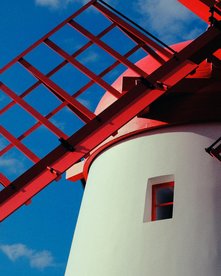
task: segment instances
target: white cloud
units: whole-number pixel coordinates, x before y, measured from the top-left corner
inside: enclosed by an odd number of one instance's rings
[[[69,3],[79,3],[84,5],[85,4],[89,2],[89,0],[66,0],[68,4]]]
[[[195,38],[201,34],[202,33],[202,29],[197,27],[195,28],[194,28],[189,32],[183,35],[183,38],[186,40],[190,40]]]
[[[36,5],[44,7],[54,8],[52,9],[57,8],[58,8],[61,1],[59,0],[35,0]]]
[[[5,96],[4,95],[0,95],[0,102],[4,101],[5,100]]]
[[[0,245],[0,249],[10,260],[14,262],[21,258],[24,258],[28,260],[30,267],[32,267],[41,270],[46,269],[44,268],[55,266],[54,259],[54,258],[51,252],[46,250],[38,251],[29,248],[25,245],[21,243],[17,243],[19,244],[3,245],[5,244]]]
[[[88,0],[35,0],[35,3],[37,6],[46,7],[54,10],[62,8],[67,8],[68,6],[68,5],[76,3],[82,5],[84,5],[90,1]],[[109,0],[104,1],[107,3],[108,3],[111,1]],[[112,0],[112,2],[115,2],[115,0]]]
[[[87,3],[89,1],[87,0],[35,0],[36,5],[38,6],[51,8],[52,9],[65,8],[70,4],[75,3],[79,3],[83,5]]]
[[[160,36],[160,38],[164,40],[168,43],[168,42],[172,42],[178,38],[179,40],[185,38],[191,30],[190,25],[196,23],[196,17],[187,9],[176,0],[157,0],[159,1],[151,0],[138,0],[136,4],[136,8],[137,12],[141,14],[140,22],[144,27],[144,25],[149,29],[151,28],[156,34]]]
[[[1,168],[9,172],[10,173],[14,174],[18,173],[22,173],[24,170],[24,166],[22,161],[12,157],[13,158],[7,157],[1,157],[0,162],[0,168]]]
[[[55,266],[54,261],[54,259],[50,251],[45,250],[43,251],[32,253],[30,257],[29,258],[30,262],[30,266],[34,268],[41,269],[41,270],[47,267]]]
[[[78,100],[81,104],[85,106],[89,109],[91,108],[91,104],[90,100],[84,99],[80,97],[79,96]]]
[[[28,249],[25,245],[21,244],[15,244],[11,245],[0,245],[0,249],[11,261],[15,261],[19,258],[22,257],[27,257],[31,255],[32,254],[32,250]]]
[[[90,63],[92,63],[98,60],[99,59],[99,55],[95,52],[90,51],[86,53],[83,57],[79,57],[79,59],[78,59],[81,63],[85,64]]]
[[[64,131],[66,127],[66,123],[64,122],[58,121],[58,120],[53,118],[52,120],[51,118],[51,122],[58,128],[63,131]]]
[[[7,144],[5,140],[6,139],[4,139],[0,137],[0,149],[1,149],[5,148]]]

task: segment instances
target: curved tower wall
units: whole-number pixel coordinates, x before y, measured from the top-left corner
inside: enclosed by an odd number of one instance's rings
[[[95,159],[91,165],[77,225],[65,275],[70,276],[158,276],[165,275],[178,276],[220,276],[221,266],[221,221],[220,217],[221,203],[221,175],[220,164],[203,150],[221,135],[221,123],[213,124],[201,124],[170,127],[147,132],[114,145],[103,152]],[[173,215],[171,219],[152,221],[148,221],[150,217],[150,200],[151,196],[149,186],[152,178],[158,181],[165,180],[173,178],[175,183]]]

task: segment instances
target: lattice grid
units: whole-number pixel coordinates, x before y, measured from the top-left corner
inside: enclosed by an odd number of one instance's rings
[[[60,24],[0,70],[1,76],[0,88],[3,94],[4,104],[1,109],[0,143],[1,147],[0,156],[6,163],[9,158],[12,166],[21,166],[20,171],[22,172],[39,161],[50,151],[59,144],[59,140],[64,141],[72,134],[82,126],[95,118],[94,108],[105,91],[109,91],[116,99],[121,97],[121,91],[116,90],[111,84],[114,78],[127,68],[131,69],[135,75],[145,78],[149,75],[134,63],[134,57],[140,59],[140,52],[152,55],[161,65],[173,54],[168,50],[164,48],[124,20],[99,1],[91,1]],[[85,26],[84,16],[87,16],[88,9],[92,10],[90,14],[92,25]],[[5,187],[9,184],[7,177],[1,174],[1,182]],[[66,40],[62,39],[62,32],[69,35]],[[103,23],[95,25],[96,21]]]

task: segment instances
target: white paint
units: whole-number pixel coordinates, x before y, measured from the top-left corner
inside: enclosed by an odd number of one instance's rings
[[[221,276],[221,163],[209,156],[204,149],[221,136],[221,124],[205,124],[188,126],[172,127],[146,133],[146,134],[120,143],[111,147],[97,157],[91,167],[73,242],[65,276],[199,276]],[[173,219],[144,223],[143,220],[147,182],[149,178],[156,177],[163,175],[175,175],[175,191]]]

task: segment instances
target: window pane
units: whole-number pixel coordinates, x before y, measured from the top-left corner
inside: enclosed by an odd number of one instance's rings
[[[156,220],[159,220],[172,218],[173,210],[173,205],[168,205],[170,206],[157,207],[156,212]]]
[[[157,205],[160,204],[169,202],[173,202],[173,189],[174,191],[173,187],[164,187],[166,188],[161,188],[157,189],[156,194],[156,201]]]

